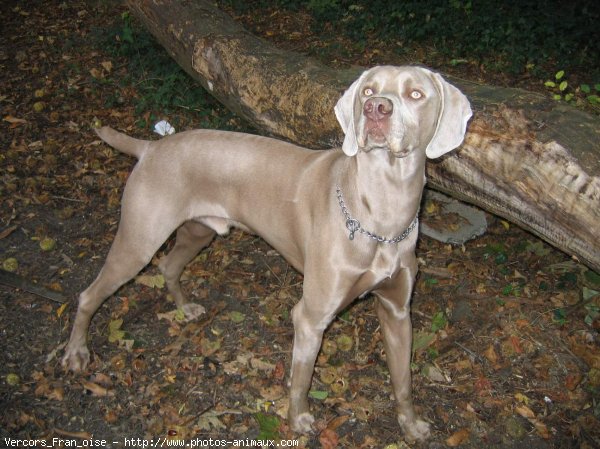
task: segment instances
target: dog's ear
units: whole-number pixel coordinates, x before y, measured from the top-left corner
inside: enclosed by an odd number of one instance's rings
[[[466,96],[458,89],[443,79],[441,75],[431,72],[431,76],[439,92],[441,101],[440,110],[435,132],[433,137],[426,148],[426,155],[430,158],[436,158],[458,147],[462,142],[465,136],[467,123],[472,115],[470,104]]]
[[[353,82],[338,101],[334,109],[338,121],[345,135],[342,147],[345,154],[349,156],[353,156],[357,154],[358,150],[358,146],[355,125],[355,100],[358,89],[362,82],[368,71],[364,71],[357,80]]]

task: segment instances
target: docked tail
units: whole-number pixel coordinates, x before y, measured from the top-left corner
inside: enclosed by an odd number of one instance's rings
[[[122,152],[140,159],[141,157],[147,150],[150,142],[148,141],[137,139],[130,137],[125,134],[118,132],[107,126],[95,129],[96,134],[105,142],[112,147]]]

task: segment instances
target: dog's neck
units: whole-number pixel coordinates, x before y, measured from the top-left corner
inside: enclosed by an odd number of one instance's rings
[[[411,223],[418,211],[425,182],[425,155],[418,151],[413,152],[404,158],[395,158],[390,152],[383,150],[374,150],[367,152],[359,151],[356,156],[346,159],[345,167],[342,172],[339,184],[344,194],[345,203],[352,214],[356,216],[364,227],[372,231],[388,237],[393,237],[403,232]]]

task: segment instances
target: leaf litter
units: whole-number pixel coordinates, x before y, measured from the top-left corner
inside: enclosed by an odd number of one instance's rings
[[[293,335],[290,311],[301,292],[302,278],[259,238],[236,231],[226,239],[219,238],[184,271],[184,290],[209,311],[196,320],[186,323],[167,294],[155,261],[107,302],[95,316],[90,332],[91,366],[82,376],[65,375],[58,363],[72,323],[75,303],[67,307],[0,285],[0,358],[1,437],[50,438],[57,435],[82,437],[253,438],[298,438],[287,426],[287,380]],[[591,448],[600,445],[600,352],[598,346],[600,277],[514,226],[488,214],[488,233],[458,248],[423,237],[417,250],[421,268],[413,301],[414,346],[412,363],[415,405],[433,426],[433,440],[452,447],[578,447]],[[120,18],[125,9],[114,1],[94,6],[77,0],[52,6],[3,4],[4,32],[0,38],[0,63],[3,67],[0,173],[0,261],[4,267],[43,286],[68,293],[73,299],[97,274],[117,228],[120,194],[134,161],[101,144],[88,127],[96,119],[145,138],[153,138],[151,124],[163,118],[179,130],[205,126],[243,128],[207,97],[207,114],[177,108],[137,110],[147,93],[130,80],[129,57],[107,49],[106,40],[121,45],[120,38],[141,28]],[[299,438],[301,447],[408,447],[399,435],[383,346],[372,298],[365,298],[341,314],[327,331],[310,392],[318,433]]]

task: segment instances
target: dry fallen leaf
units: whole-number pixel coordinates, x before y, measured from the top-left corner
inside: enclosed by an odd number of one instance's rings
[[[570,391],[574,391],[580,383],[582,381],[583,377],[580,372],[574,372],[576,373],[571,373],[566,376],[565,383],[565,387]]]
[[[350,415],[341,415],[331,420],[328,424],[328,428],[334,430],[338,428],[350,419]]]
[[[97,396],[101,397],[108,396],[114,396],[114,391],[110,389],[104,387],[94,382],[86,381],[82,381],[82,385],[84,389],[92,393],[93,396]]]
[[[498,365],[498,355],[493,345],[491,345],[485,350],[484,355],[488,361],[490,361],[494,367],[495,369]]]
[[[59,317],[60,318],[66,309],[69,303],[65,302],[57,309],[56,313],[57,317]]]
[[[344,408],[350,409],[358,420],[363,422],[367,422],[374,413],[374,406],[373,401],[363,396],[359,396],[350,401],[344,404]]]
[[[334,449],[338,446],[339,442],[339,438],[336,432],[330,428],[326,428],[320,433],[319,437],[319,441],[323,449]]]
[[[57,401],[62,401],[65,397],[65,391],[63,387],[55,387],[45,396],[49,399],[53,399]]]
[[[278,380],[283,380],[286,374],[285,367],[285,366],[282,360],[276,362],[274,371],[273,371],[272,375],[273,379]]]
[[[447,382],[446,378],[440,369],[432,364],[425,364],[422,370],[422,372],[426,377],[435,382]]]
[[[90,381],[97,384],[107,387],[109,387],[113,385],[113,381],[111,377],[103,373],[96,373],[91,377]]]
[[[528,407],[524,405],[520,405],[516,407],[515,406],[515,411],[521,416],[527,419],[531,419],[535,418],[535,413]]]
[[[591,345],[584,344],[580,344],[574,337],[568,339],[569,346],[573,353],[579,357],[591,368],[600,369],[600,353]]]
[[[250,364],[252,368],[257,369],[260,371],[265,371],[268,373],[267,374],[271,372],[275,369],[275,365],[273,363],[267,362],[259,358],[254,357],[250,360]]]
[[[203,356],[207,357],[213,354],[218,351],[221,347],[221,343],[222,339],[212,340],[207,338],[203,338],[200,343],[200,351]]]
[[[522,346],[519,337],[515,335],[511,335],[510,337],[510,341],[512,345],[514,352],[518,354],[522,354],[523,352]]]
[[[475,389],[478,394],[478,395],[483,396],[489,394],[492,389],[492,385],[489,379],[482,375],[480,375],[477,379],[474,384]]]
[[[21,124],[23,124],[27,123],[27,120],[14,117],[10,115],[8,115],[3,118],[3,120],[11,124],[11,128],[13,128]]]
[[[456,447],[467,441],[470,435],[470,433],[468,429],[461,429],[453,434],[449,437],[445,441],[448,446],[452,447]]]
[[[96,68],[92,68],[89,72],[92,77],[96,79],[100,79],[104,78],[102,71]]]
[[[119,415],[113,410],[109,410],[104,414],[104,419],[107,423],[111,424],[115,424],[119,419]]]
[[[135,280],[136,283],[144,285],[151,288],[157,288],[162,289],[165,285],[165,280],[162,274],[155,275],[141,275],[136,277]]]
[[[112,71],[113,65],[111,61],[104,61],[102,62],[101,63],[102,68],[103,67],[105,71],[109,73]]]
[[[200,430],[210,431],[213,430],[226,429],[226,427],[219,418],[218,412],[214,411],[208,411],[201,416],[198,420],[197,425]]]
[[[551,435],[546,425],[542,422],[538,420],[531,420],[532,423],[536,429],[536,430],[541,437],[545,439],[549,439]]]
[[[19,227],[16,226],[11,226],[5,229],[0,232],[0,240],[5,238],[7,237]]]
[[[525,395],[521,393],[517,392],[514,396],[516,400],[526,405],[530,402],[530,399]]]
[[[260,393],[263,398],[268,401],[275,401],[282,398],[286,397],[287,392],[285,388],[281,385],[272,385],[260,389]]]

